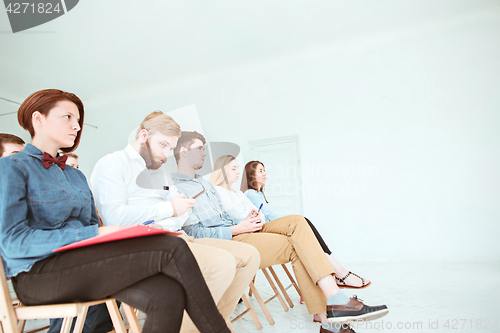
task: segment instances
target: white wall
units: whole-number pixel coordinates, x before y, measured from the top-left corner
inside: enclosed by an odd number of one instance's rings
[[[432,22],[417,22],[406,30],[367,31],[352,39],[332,38],[331,42],[295,53],[286,54],[166,84],[157,84],[84,101],[88,110],[86,120],[100,128],[86,128],[80,149],[82,170],[89,176],[93,165],[101,156],[125,146],[129,132],[152,110],[168,111],[187,105],[196,104],[206,136],[211,141],[230,141],[240,145],[247,160],[252,158],[248,141],[290,135],[299,135],[305,215],[314,222],[339,258],[439,259],[500,258],[500,248],[496,239],[500,231],[498,203],[500,199],[499,114],[500,41],[500,12],[496,10],[449,16]],[[5,131],[4,119],[0,119],[0,131]]]

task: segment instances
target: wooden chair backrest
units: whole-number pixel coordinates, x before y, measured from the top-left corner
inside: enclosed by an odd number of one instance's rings
[[[2,327],[4,332],[18,332],[18,322],[17,318],[11,298],[3,263],[0,256],[0,305],[0,316]]]

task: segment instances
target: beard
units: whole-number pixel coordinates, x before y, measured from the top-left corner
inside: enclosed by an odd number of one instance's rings
[[[162,164],[159,160],[155,159],[148,140],[147,142],[141,144],[139,151],[140,156],[143,158],[146,164],[147,169],[156,170],[160,168]]]

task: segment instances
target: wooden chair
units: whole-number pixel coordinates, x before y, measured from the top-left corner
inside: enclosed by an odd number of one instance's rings
[[[300,298],[302,296],[299,288],[298,285],[294,279],[292,275],[288,269],[285,264],[280,264],[287,275],[291,283],[288,286],[284,287],[277,275],[272,267],[268,267],[268,268],[275,280],[283,295],[287,301],[290,307],[293,309],[294,305],[289,296],[287,292],[288,288],[294,287]]]
[[[231,324],[238,320],[242,317],[247,313],[249,313],[253,320],[258,330],[262,330],[262,325],[255,312],[251,304],[244,293],[241,298],[242,298],[243,302],[247,309],[231,320]],[[257,301],[268,321],[270,325],[274,325],[275,323],[265,303],[257,290],[252,282],[249,286],[250,290],[249,294],[253,292]],[[229,328],[232,329],[232,324]]]
[[[74,333],[81,333],[82,331],[87,311],[90,306],[99,304],[106,303],[116,332],[119,333],[126,333],[126,329],[116,303],[115,299],[105,299],[97,301],[74,303],[47,305],[29,306],[25,306],[19,302],[15,307],[10,294],[4,269],[3,264],[0,259],[0,316],[2,327],[4,333],[19,333],[24,326],[24,320],[59,318],[64,318],[61,331],[66,333],[70,332],[73,317],[77,317],[74,330]],[[133,327],[131,323],[131,328],[134,333],[140,333],[140,328]],[[127,315],[128,321],[134,323],[134,318]],[[124,309],[127,314],[126,304]]]
[[[48,325],[34,329],[29,331],[25,331],[26,320],[19,320],[18,327],[19,327],[19,331],[25,333],[36,333],[41,331],[46,330],[50,328],[50,325]],[[21,303],[17,298],[13,298],[12,301],[13,306],[16,307],[21,305]]]
[[[271,266],[261,269],[268,282],[272,289],[274,294],[269,298],[265,301],[263,301],[254,285],[252,281],[249,296],[251,296],[254,294],[267,318],[271,325],[274,325],[274,321],[272,317],[265,304],[266,304],[275,298],[277,298],[285,311],[289,311],[289,308],[283,297],[271,277],[272,276],[291,308],[295,306],[294,305],[289,296],[286,290],[293,286],[296,290],[300,297],[301,295],[300,290],[297,284],[285,264],[281,264],[284,270],[291,282],[292,283],[285,288],[274,270]],[[255,282],[255,276],[254,279]]]
[[[279,301],[286,312],[290,310],[286,303],[281,294],[270,275],[270,271],[273,276],[273,277],[277,275],[276,274],[271,266],[265,268],[263,268],[262,271],[272,289],[274,293],[270,298],[265,301],[266,304],[275,298],[278,298]],[[289,307],[293,307],[293,304]]]
[[[140,327],[139,320],[140,311],[122,302],[121,305],[125,313],[125,315],[128,321],[128,325],[127,328],[129,333],[142,333],[142,328]]]

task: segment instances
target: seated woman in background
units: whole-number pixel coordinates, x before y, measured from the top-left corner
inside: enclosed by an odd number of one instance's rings
[[[245,164],[244,175],[241,184],[241,190],[245,192],[246,197],[252,202],[252,204],[258,207],[262,204],[262,211],[268,220],[270,221],[283,216],[270,208],[264,194],[264,188],[266,181],[266,175],[263,163],[258,161],[252,161]],[[335,276],[337,283],[340,288],[345,288],[360,289],[368,287],[371,283],[371,282],[343,268],[334,257],[320,234],[310,220],[304,217],[312,229],[323,250],[327,255],[330,262],[340,277]]]
[[[30,132],[32,141],[23,151],[0,160],[0,250],[7,277],[11,278],[18,297],[24,305],[36,305],[88,301],[111,297],[124,302],[146,313],[147,317],[142,332],[179,332],[185,308],[201,332],[230,332],[218,311],[197,264],[185,241],[177,237],[162,235],[130,239],[95,245],[57,253],[51,251],[65,245],[96,236],[108,234],[123,228],[117,226],[99,227],[93,196],[87,184],[86,178],[79,170],[65,165],[66,157],[58,154],[58,150],[68,153],[76,149],[80,141],[84,117],[84,108],[80,99],[73,94],[49,88],[33,93],[23,102],[18,111],[18,120],[21,126]]]
[[[242,220],[246,218],[250,212],[254,211],[255,215],[262,202],[252,202],[243,192],[232,189],[232,185],[238,181],[240,175],[239,166],[234,156],[230,155],[223,155],[216,160],[210,179],[210,183],[212,183],[218,192],[221,199],[223,208],[229,215]],[[340,288],[351,288],[358,289],[367,287],[370,282],[345,269],[334,257],[317,231],[311,223],[306,219],[327,256],[335,271],[335,276],[337,284]],[[282,217],[282,216],[271,210],[265,201],[259,216],[263,223]],[[315,314],[315,321],[320,321],[322,314]],[[337,275],[344,276],[340,280]],[[246,181],[244,178],[242,183]]]

